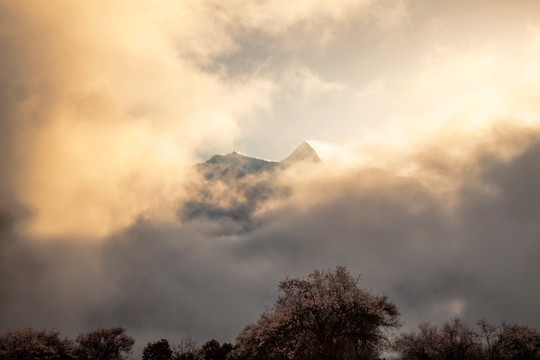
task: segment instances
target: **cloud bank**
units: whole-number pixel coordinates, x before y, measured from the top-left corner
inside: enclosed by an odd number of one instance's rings
[[[26,327],[51,328],[74,334],[102,326],[123,325],[141,346],[162,336],[173,341],[189,334],[200,340],[230,341],[274,299],[279,280],[342,264],[362,275],[365,288],[388,294],[401,310],[406,329],[413,329],[419,320],[444,321],[458,315],[471,322],[483,316],[494,321],[507,320],[539,326],[538,246],[540,127],[536,103],[539,98],[540,22],[534,17],[508,29],[521,40],[508,39],[496,32],[480,32],[449,3],[441,2],[440,8],[426,2],[328,1],[254,2],[197,1],[129,2],[94,1],[90,4],[52,1],[44,8],[35,2],[0,1],[0,172],[0,317],[3,330]],[[306,137],[324,159],[324,165],[295,167],[279,172],[212,181],[199,177],[193,165],[209,154],[232,151],[235,146],[249,154],[281,158]],[[489,30],[498,18],[513,26],[537,5],[527,3],[504,18],[505,4],[494,5],[492,17],[482,23]],[[466,24],[471,33],[450,32]]]

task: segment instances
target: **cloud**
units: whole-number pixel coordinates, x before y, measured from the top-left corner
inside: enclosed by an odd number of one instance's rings
[[[371,9],[371,15],[375,21],[378,26],[383,30],[389,31],[394,29],[398,27],[404,23],[409,17],[409,5],[407,0],[401,0],[392,2],[386,1],[381,1],[375,4]]]
[[[302,93],[304,104],[315,97],[333,92],[338,92],[344,89],[345,85],[335,82],[327,81],[323,79],[308,68],[304,66],[300,66],[291,69],[285,73],[283,82],[288,86],[296,90],[295,93]]]
[[[486,42],[457,40],[446,43],[435,33],[424,49],[410,33],[421,16],[406,2],[348,1],[306,1],[268,2],[210,1],[153,3],[96,1],[88,4],[53,1],[44,9],[33,2],[0,4],[0,108],[0,172],[0,317],[3,328],[54,328],[71,335],[100,326],[124,325],[141,346],[162,336],[174,341],[189,333],[203,342],[211,338],[229,341],[275,299],[278,282],[286,276],[306,275],[314,269],[346,264],[353,273],[363,274],[363,285],[396,301],[410,330],[423,320],[444,321],[458,315],[472,322],[482,316],[538,325],[538,282],[531,274],[538,273],[538,160],[540,139],[538,125],[539,31],[532,26],[519,40]],[[302,166],[271,176],[251,176],[216,183],[193,175],[197,154],[229,150],[254,127],[259,116],[268,131],[250,140],[257,144],[262,137],[274,138],[278,147],[288,148],[282,140],[308,137],[325,162],[323,167]],[[244,56],[250,39],[264,39],[258,46],[286,55],[278,65],[257,60],[253,71],[241,67],[236,74],[225,60]],[[323,63],[343,38],[351,52]],[[392,60],[396,70],[366,66],[372,50],[378,63]],[[280,114],[284,106],[293,106],[300,121]],[[401,30],[413,39],[398,46],[383,35],[398,41]],[[350,67],[346,61],[353,50],[363,53]],[[452,20],[440,20],[452,30]]]
[[[58,0],[48,3],[46,10],[33,1],[23,4],[4,2],[1,6],[2,18],[1,45],[4,50],[2,80],[4,118],[2,122],[6,140],[2,145],[6,164],[17,164],[5,170],[13,179],[13,193],[35,213],[28,229],[33,235],[43,237],[69,234],[96,238],[126,226],[142,213],[171,218],[172,212],[168,199],[179,198],[177,191],[197,153],[213,151],[220,147],[230,147],[243,132],[242,127],[272,109],[274,95],[283,84],[277,83],[272,74],[262,73],[239,77],[229,76],[226,69],[220,70],[218,58],[240,51],[239,38],[259,32],[277,39],[290,37],[291,32],[302,38],[318,41],[355,17],[369,17],[369,10],[376,2],[346,0],[329,3],[298,0],[287,3],[287,11],[283,12],[283,2],[271,0],[247,4],[236,1],[165,1],[158,5],[143,1],[126,4],[119,2],[97,1],[90,4],[76,4]],[[340,88],[338,83],[325,80],[311,69],[300,65],[290,76],[307,98]],[[73,213],[73,205],[86,204]]]
[[[413,177],[398,176],[388,171],[373,169],[321,176],[320,171],[307,180],[305,171],[285,173],[278,183],[289,183],[289,195],[279,198],[247,200],[249,219],[258,225],[231,232],[231,222],[243,223],[244,219],[207,217],[196,217],[182,224],[143,218],[99,243],[46,242],[38,245],[19,241],[4,250],[3,273],[2,316],[12,328],[26,326],[31,319],[33,326],[49,327],[53,324],[78,331],[121,323],[143,343],[163,336],[173,341],[189,334],[202,341],[212,338],[229,341],[275,299],[278,282],[286,276],[302,276],[317,268],[330,268],[336,264],[346,265],[353,273],[362,274],[362,285],[377,293],[386,293],[399,306],[407,330],[414,328],[419,321],[441,322],[460,315],[470,323],[483,316],[494,321],[503,319],[536,325],[539,294],[535,289],[538,252],[538,209],[535,188],[540,173],[536,161],[540,145],[540,136],[518,131],[510,135],[518,139],[528,138],[528,145],[511,159],[503,159],[491,153],[479,152],[473,157],[477,167],[451,195],[456,197],[457,206],[447,207],[448,194],[434,191]],[[230,196],[251,196],[240,188],[229,188]],[[78,260],[82,251],[86,254],[83,261]]]
[[[38,4],[2,4],[3,30],[0,41],[5,54],[3,58],[2,89],[5,114],[2,122],[5,132],[6,163],[14,166],[5,170],[13,180],[13,191],[19,199],[33,210],[35,216],[29,225],[33,235],[52,236],[64,234],[98,237],[129,224],[141,213],[171,213],[165,204],[179,196],[177,190],[193,160],[193,153],[211,138],[213,144],[230,144],[240,131],[239,126],[245,119],[268,109],[274,85],[267,79],[255,78],[239,81],[222,79],[217,75],[206,73],[188,59],[180,57],[176,45],[191,28],[181,20],[192,9],[171,5],[169,12],[140,1],[130,6],[116,2],[95,2],[91,4],[79,4],[57,1],[48,4],[47,10],[37,12]],[[201,34],[203,47],[205,34]]]

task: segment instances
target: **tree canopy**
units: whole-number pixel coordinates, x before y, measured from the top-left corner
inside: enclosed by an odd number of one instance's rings
[[[76,341],[78,345],[75,350],[76,355],[78,360],[119,360],[124,358],[124,354],[129,354],[135,342],[133,338],[125,334],[125,329],[121,327],[113,327],[109,328],[100,328],[92,332],[85,334],[81,334],[77,337]]]
[[[315,271],[306,278],[286,279],[279,284],[279,296],[273,307],[261,315],[257,323],[249,325],[241,332],[237,339],[237,346],[231,355],[238,359],[323,359],[330,360],[371,358],[379,352],[382,346],[387,344],[387,330],[400,326],[398,319],[399,315],[397,307],[384,296],[377,296],[359,288],[359,278],[351,276],[345,267],[339,266],[333,271]]]
[[[143,350],[143,360],[171,360],[173,356],[173,351],[170,346],[169,342],[165,338],[160,340],[152,343],[149,342]]]
[[[58,332],[54,331],[45,331],[47,330],[38,331],[32,328],[11,331],[0,335],[0,359],[8,360],[31,359],[56,360],[72,360],[73,342],[67,339],[61,339]]]

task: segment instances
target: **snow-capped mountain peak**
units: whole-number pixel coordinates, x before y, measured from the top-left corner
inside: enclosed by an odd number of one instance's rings
[[[285,167],[288,167],[295,164],[303,162],[310,163],[317,163],[322,162],[315,150],[305,141],[304,141],[286,158],[281,161],[280,164]]]
[[[312,147],[308,143],[304,141],[287,157],[279,162],[265,160],[248,156],[235,151],[225,155],[215,155],[205,162],[201,164],[197,165],[197,169],[204,175],[206,179],[225,179],[223,178],[236,179],[241,178],[247,175],[276,170],[276,168],[284,169],[300,163],[307,163],[316,164],[321,162],[320,158]]]

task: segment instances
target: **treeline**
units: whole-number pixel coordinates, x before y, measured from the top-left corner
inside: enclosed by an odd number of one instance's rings
[[[420,360],[427,359],[445,359],[498,360],[508,360],[512,359],[535,360],[540,359],[540,333],[534,328],[524,325],[503,323],[499,325],[491,324],[484,320],[477,321],[478,328],[474,329],[459,319],[455,319],[452,323],[446,323],[439,327],[432,326],[428,323],[419,324],[419,332],[401,334],[396,340],[393,347],[400,355],[400,359],[416,359]]]
[[[92,332],[79,335],[74,341],[66,338],[61,338],[57,331],[38,331],[31,328],[6,332],[0,336],[0,359],[7,360],[101,360],[113,360],[122,359],[124,355],[130,353],[135,341],[132,337],[127,336],[123,327],[112,327],[107,329],[100,328]]]
[[[220,344],[217,340],[213,339],[200,346],[189,337],[188,337],[181,340],[179,344],[171,346],[165,338],[155,342],[147,344],[143,351],[143,360],[226,360],[230,358],[230,354],[234,348],[233,344],[227,343]]]
[[[526,325],[502,323],[498,325],[489,323],[485,320],[478,321],[474,329],[460,319],[456,318],[451,322],[447,322],[438,327],[432,326],[428,323],[420,323],[418,332],[403,333],[393,339],[386,348],[389,353],[393,352],[394,357],[404,360],[532,360],[540,359],[540,333],[535,329]],[[189,338],[181,341],[179,347],[171,348],[167,340],[163,339],[155,343],[149,343],[143,351],[143,360],[225,360],[248,359],[325,359],[319,358],[281,357],[275,354],[264,357],[244,357],[240,356],[242,345],[238,344],[234,346],[228,343],[220,344],[215,340],[211,340],[201,347]],[[378,359],[381,354],[372,354],[368,356],[350,354],[337,359]]]
[[[306,278],[286,279],[279,284],[279,296],[273,307],[262,313],[256,323],[247,325],[238,336],[234,345],[211,340],[200,346],[188,337],[172,347],[166,339],[148,343],[142,353],[143,360],[372,360],[387,356],[405,360],[540,360],[540,333],[534,328],[524,325],[502,323],[498,325],[481,320],[474,329],[459,319],[438,327],[426,323],[420,324],[418,332],[406,333],[394,336],[395,330],[401,326],[398,308],[385,296],[374,295],[359,288],[359,278],[351,276],[345,267],[338,266],[334,271],[315,271]],[[126,335],[122,327],[113,327],[79,335],[75,340],[61,339],[57,332],[28,329],[8,332],[0,336],[0,359],[93,360],[113,360],[122,359],[133,350],[134,339]]]
[[[126,358],[132,351],[135,340],[126,334],[123,327],[112,327],[110,328],[100,328],[87,334],[81,334],[74,340],[66,338],[61,338],[57,331],[37,330],[31,328],[6,332],[0,336],[0,360],[117,360]],[[146,360],[226,360],[228,355],[233,349],[233,345],[228,343],[221,344],[213,339],[200,346],[189,337],[183,339],[176,345],[172,345],[165,339],[148,343],[142,352],[142,358]]]

